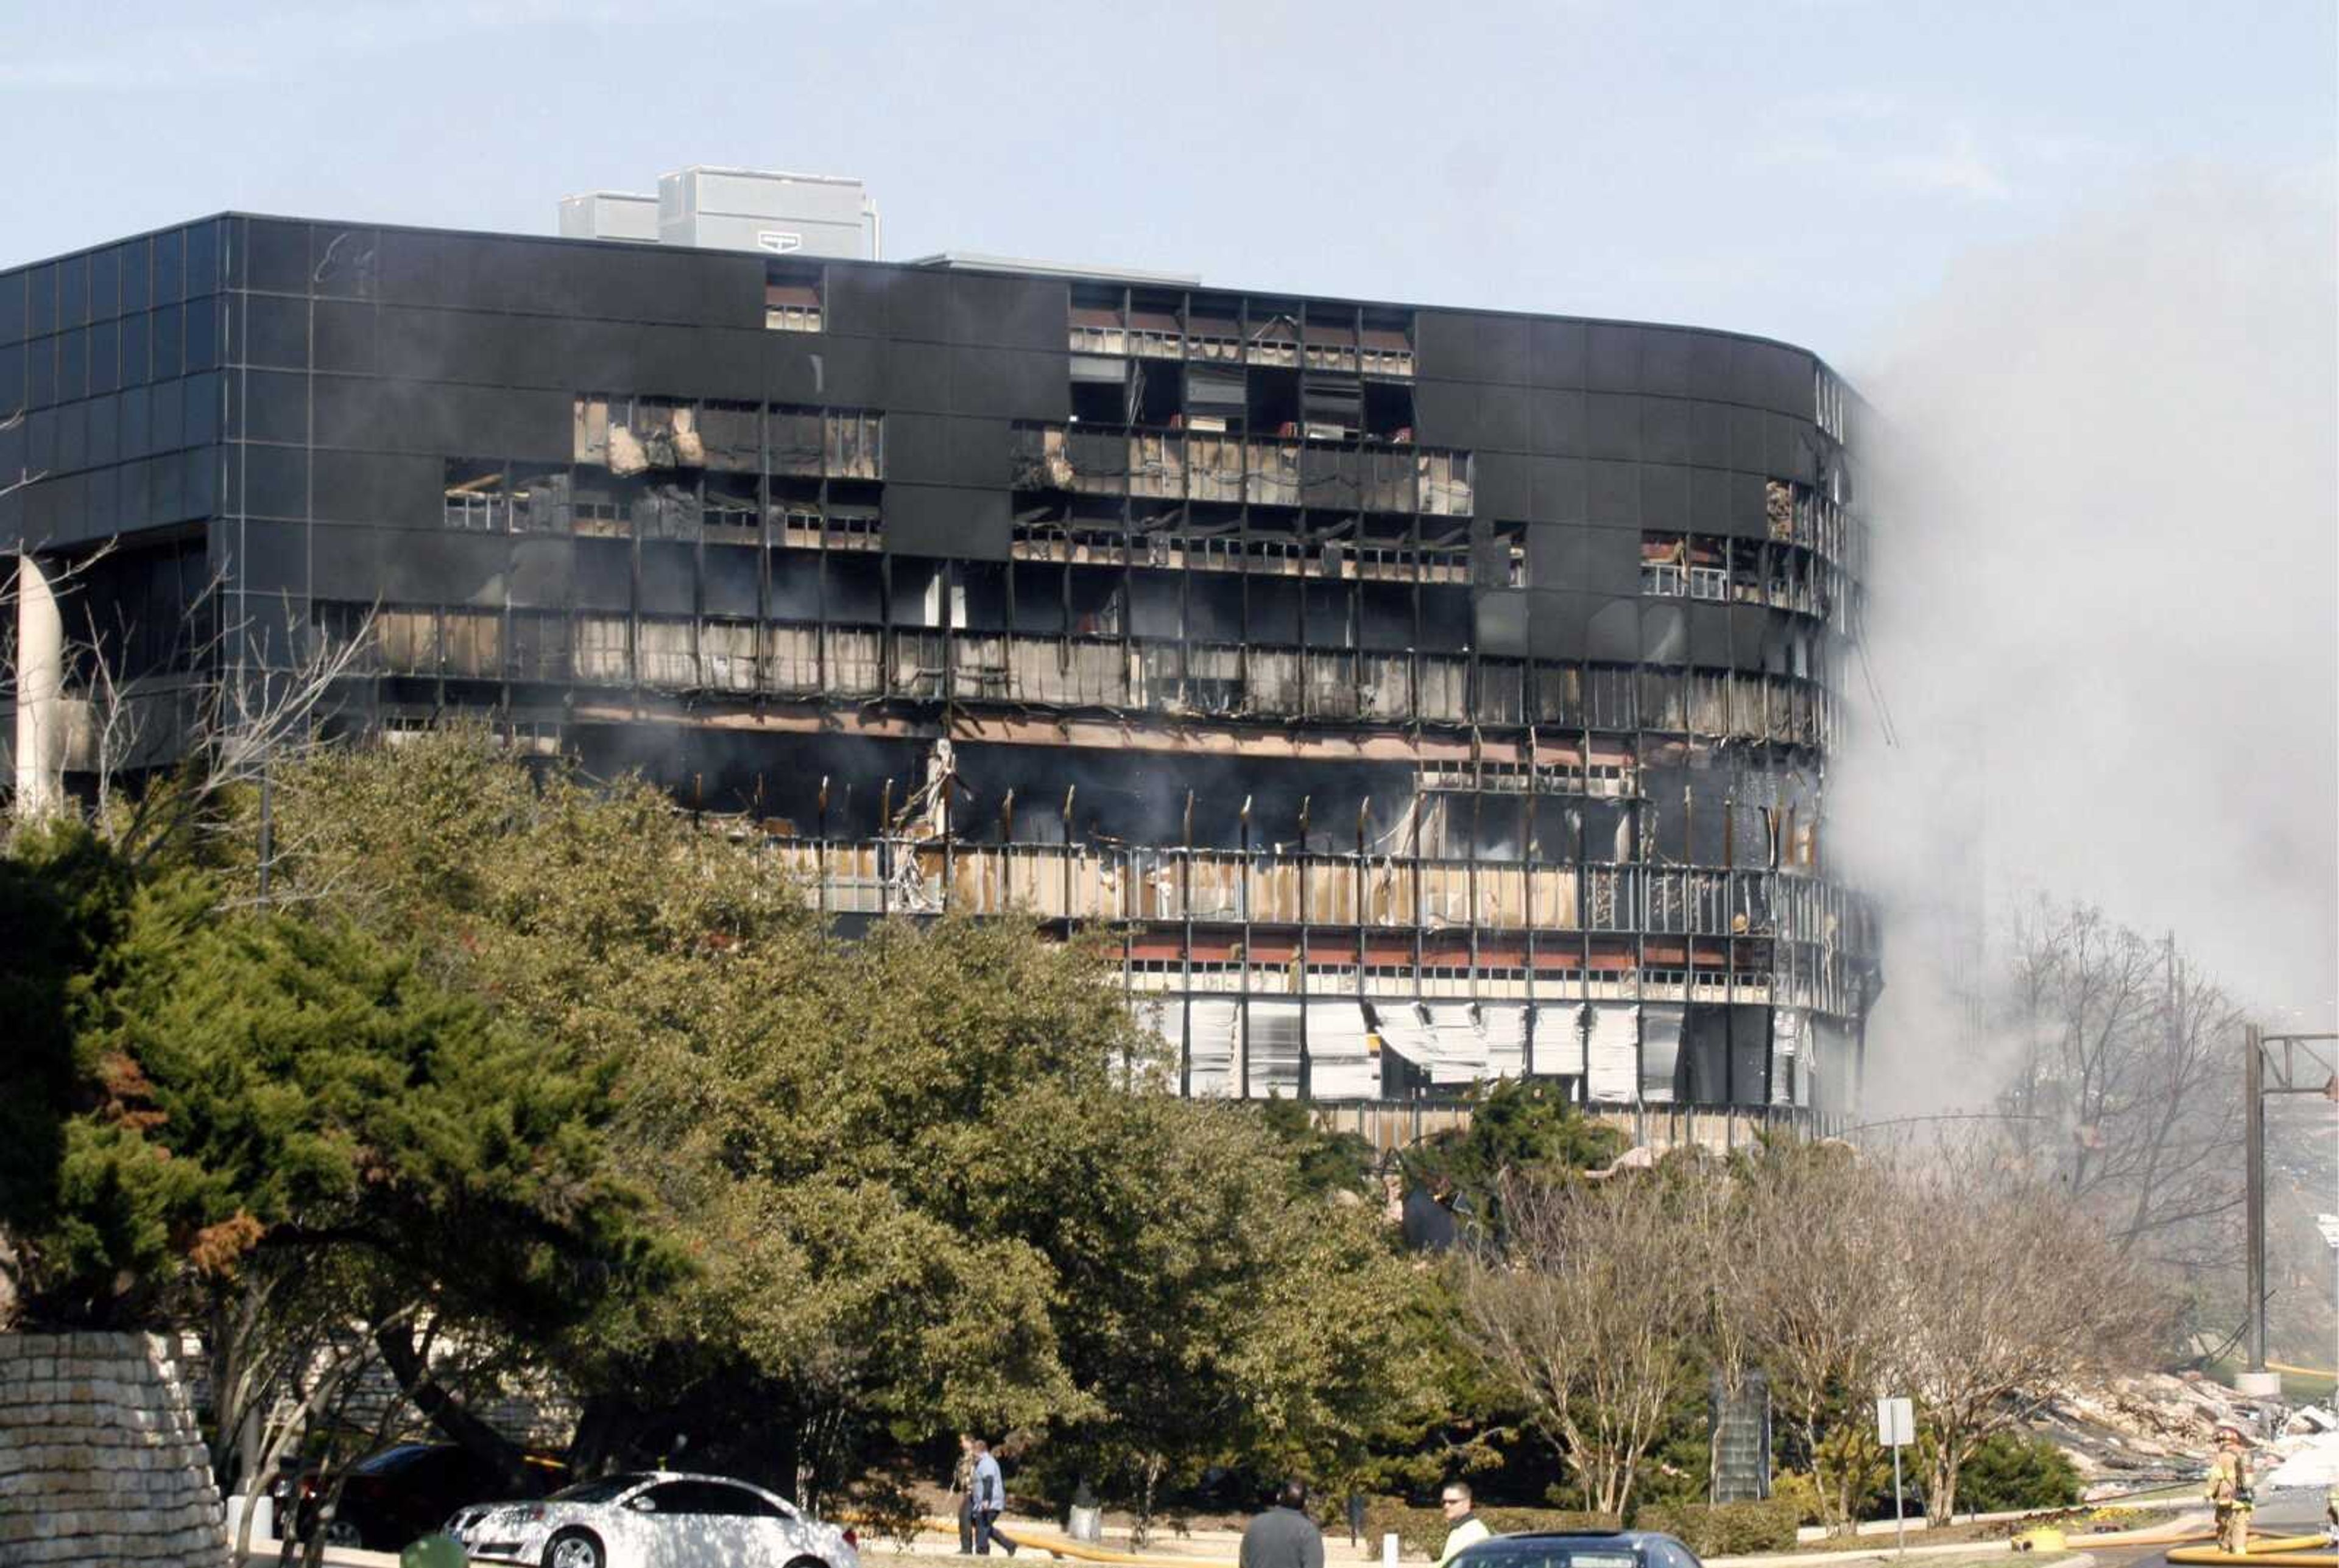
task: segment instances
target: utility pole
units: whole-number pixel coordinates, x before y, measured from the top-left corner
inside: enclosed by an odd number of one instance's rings
[[[2339,1102],[2339,1070],[2334,1070],[2339,1034],[2265,1034],[2255,1024],[2245,1028],[2245,1217],[2247,1234],[2250,1356],[2248,1369],[2235,1381],[2239,1393],[2255,1397],[2274,1397],[2280,1394],[2280,1376],[2267,1369],[2267,1307],[2265,1157],[2265,1102],[2269,1095],[2316,1094]]]

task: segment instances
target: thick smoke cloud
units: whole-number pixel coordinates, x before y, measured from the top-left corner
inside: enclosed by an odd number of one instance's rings
[[[2329,169],[2289,186],[2186,172],[2025,247],[1969,257],[1855,380],[1880,415],[1887,441],[1867,478],[1877,540],[1871,659],[1900,745],[1870,733],[1838,772],[1837,842],[1846,866],[1889,901],[1889,989],[1870,1029],[1870,1107],[1886,1111],[1976,1102],[1991,1087],[1972,1057],[1989,1044],[1961,1016],[1959,984],[1977,962],[1980,929],[2031,891],[2093,900],[2123,922],[2176,941],[2269,1021],[2324,1029],[2339,1012],[2339,697],[2334,697],[2339,581],[2339,367],[2334,366],[2334,213]]]

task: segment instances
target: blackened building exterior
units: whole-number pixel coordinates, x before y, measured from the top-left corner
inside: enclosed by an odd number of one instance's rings
[[[838,916],[1009,908],[1119,934],[1132,1002],[1164,1036],[1189,1093],[1414,1100],[1495,1074],[1558,1077],[1590,1103],[1831,1117],[1848,1109],[1879,955],[1869,906],[1828,874],[1825,779],[1860,625],[1864,537],[1846,443],[1858,404],[1810,352],[1720,331],[1250,293],[1139,278],[801,259],[227,215],[0,274],[1,465],[0,532],[33,584],[119,536],[64,604],[62,660],[19,606],[20,670],[55,666],[71,711],[94,633],[117,672],[149,687],[293,663],[321,643],[364,636],[345,715],[386,728],[469,710],[599,771],[642,768],[695,807],[749,823]],[[71,724],[16,724],[18,788],[91,763]]]

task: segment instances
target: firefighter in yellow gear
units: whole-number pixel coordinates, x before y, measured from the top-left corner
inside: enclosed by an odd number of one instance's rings
[[[2251,1471],[2245,1439],[2237,1427],[2221,1425],[2216,1430],[2218,1446],[2208,1469],[2206,1495],[2215,1509],[2218,1547],[2226,1553],[2238,1555],[2246,1553],[2249,1523],[2254,1504]]]

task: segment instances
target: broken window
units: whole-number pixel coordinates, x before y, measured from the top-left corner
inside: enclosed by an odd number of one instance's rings
[[[706,456],[694,405],[664,399],[587,393],[576,398],[574,419],[574,454],[577,463],[604,465],[613,476],[632,477],[647,471],[703,468]]]
[[[1179,296],[1140,291],[1130,298],[1128,316],[1127,351],[1135,357],[1175,360],[1183,357]]]
[[[1409,379],[1414,375],[1414,358],[1411,339],[1412,320],[1410,313],[1366,311],[1361,325],[1361,370],[1366,376]]]
[[[1515,661],[1481,658],[1478,667],[1474,717],[1480,724],[1511,725],[1525,723],[1524,666]]]
[[[823,524],[817,486],[790,487],[784,481],[775,481],[767,514],[773,545],[785,548],[813,550],[821,547]]]
[[[1686,567],[1687,541],[1678,535],[1643,535],[1641,549],[1641,592],[1651,597],[1686,597],[1687,588]]]
[[[1163,429],[1178,427],[1185,404],[1186,374],[1182,363],[1153,364],[1136,362],[1131,364],[1129,400],[1131,424]]]
[[[1724,542],[1693,536],[1687,542],[1687,588],[1689,597],[1716,602],[1725,602],[1729,597],[1729,573]]]
[[[1633,695],[1633,671],[1630,666],[1594,666],[1587,670],[1589,728],[1628,732],[1637,727]]]
[[[825,472],[833,478],[874,480],[883,478],[883,414],[870,411],[830,409],[825,419]]]
[[[607,615],[579,615],[574,626],[574,657],[577,678],[587,682],[618,685],[630,684],[632,677],[629,648],[630,623],[628,616]]]
[[[768,466],[772,474],[817,478],[821,475],[824,458],[823,417],[818,409],[776,406],[770,410],[768,428]]]
[[[1299,362],[1298,320],[1292,307],[1255,301],[1248,307],[1248,323],[1246,340],[1246,358],[1251,365],[1296,368]]]
[[[1823,431],[1840,442],[1845,440],[1845,391],[1843,384],[1824,367],[1815,364],[1814,373],[1815,421]]]
[[[702,514],[702,530],[707,542],[751,546],[760,544],[758,479],[752,474],[710,475],[706,481]]]
[[[1299,379],[1296,373],[1264,373],[1255,370],[1246,379],[1245,429],[1256,434],[1273,437],[1298,436],[1300,418]]]
[[[434,610],[385,606],[374,615],[374,637],[380,666],[389,672],[433,674],[438,668],[437,616]]]
[[[1120,356],[1129,351],[1123,325],[1121,291],[1100,285],[1076,285],[1071,290],[1069,305],[1070,320],[1069,347],[1073,352]]]
[[[1467,516],[1473,511],[1472,458],[1468,452],[1446,451],[1425,451],[1417,457],[1421,510],[1428,515]]]
[[[1773,541],[1787,542],[1794,538],[1795,528],[1793,487],[1785,481],[1772,479],[1765,482],[1765,510],[1768,537]]]
[[[1300,444],[1293,439],[1255,440],[1244,442],[1246,464],[1246,498],[1255,505],[1298,506],[1300,499]]]
[[[508,673],[514,681],[562,682],[570,676],[570,627],[565,611],[513,611],[510,617]]]
[[[775,261],[766,263],[765,325],[767,330],[817,333],[824,330],[823,294],[824,273],[817,265]]]
[[[1580,666],[1572,665],[1542,666],[1537,669],[1538,722],[1571,728],[1583,728],[1587,720],[1584,691],[1584,673]]]
[[[1469,529],[1466,527],[1452,527],[1449,532],[1435,536],[1424,533],[1421,548],[1421,580],[1426,584],[1467,585],[1471,581]]]
[[[1362,388],[1355,380],[1310,371],[1303,373],[1299,386],[1302,435],[1310,441],[1345,441],[1354,439],[1363,422]]]
[[[498,611],[459,609],[445,611],[440,630],[441,670],[449,676],[490,679],[502,676],[502,617]]]
[[[448,459],[445,464],[443,526],[459,531],[500,532],[509,526],[509,502],[505,488],[506,469],[501,460]]]
[[[1186,350],[1189,360],[1233,363],[1241,360],[1240,304],[1234,301],[1195,297],[1189,301],[1186,322]]]
[[[1368,381],[1362,388],[1362,415],[1364,433],[1375,439],[1395,445],[1410,445],[1413,439],[1415,420],[1414,396],[1411,385]]]
[[[1310,305],[1305,312],[1304,365],[1309,370],[1335,371],[1353,376],[1359,369],[1356,315],[1352,310],[1325,305]]]

